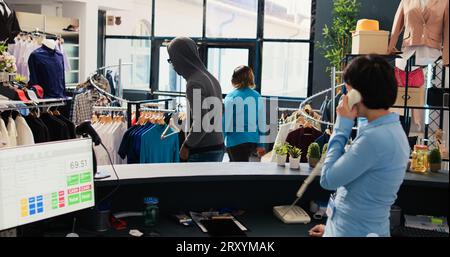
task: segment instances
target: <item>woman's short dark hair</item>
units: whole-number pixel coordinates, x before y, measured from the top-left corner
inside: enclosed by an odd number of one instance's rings
[[[238,89],[249,88],[255,88],[254,75],[253,71],[250,67],[246,66],[238,66],[234,71],[232,77],[232,81],[231,81],[234,87]]]
[[[370,109],[390,109],[394,104],[397,97],[397,81],[395,75],[394,69],[383,57],[376,55],[369,55],[355,58],[346,68],[344,72],[344,82],[361,93],[363,100],[363,104]]]

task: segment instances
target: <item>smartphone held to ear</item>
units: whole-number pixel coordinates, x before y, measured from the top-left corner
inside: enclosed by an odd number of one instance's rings
[[[352,90],[351,89],[347,95],[348,99],[348,104],[350,109],[351,109],[355,106],[354,105],[362,101],[362,97],[360,93],[357,90],[353,89]]]

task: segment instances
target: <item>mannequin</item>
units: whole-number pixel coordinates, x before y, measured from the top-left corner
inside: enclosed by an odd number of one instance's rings
[[[439,57],[443,56],[444,65],[448,65],[449,60],[448,53],[448,21],[449,9],[448,1],[434,0],[402,0],[399,6],[395,19],[392,31],[391,41],[389,47],[391,53],[398,52],[396,45],[400,34],[404,29],[405,33],[402,46],[402,58],[396,60],[396,67],[402,70],[406,69],[408,59],[415,54],[416,58],[415,66],[413,67],[412,71],[434,63]],[[422,120],[424,112],[421,110],[413,110],[413,119],[418,131],[422,129]],[[423,86],[421,89],[425,91],[427,87]]]
[[[44,39],[46,40],[43,40],[42,44],[52,50],[55,50],[56,48],[56,41],[54,40],[48,39]]]
[[[12,10],[4,0],[0,0],[0,41],[6,41],[7,44],[13,44],[15,43],[14,39],[20,32],[21,31],[16,14],[13,9]]]
[[[413,46],[404,46],[402,49],[403,54],[401,56],[404,58],[396,60],[396,67],[401,68],[399,69],[406,70],[407,61],[412,55],[416,54],[416,66],[426,66],[435,62],[438,58],[442,56],[442,49],[433,48],[426,45],[415,45]],[[430,0],[411,0],[414,1],[418,1],[420,6],[422,13],[426,11],[426,8],[428,8],[428,4],[430,4]],[[420,67],[413,67],[414,71]]]

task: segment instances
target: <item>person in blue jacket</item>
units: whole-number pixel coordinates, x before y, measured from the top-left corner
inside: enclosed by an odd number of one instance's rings
[[[250,156],[254,153],[258,153],[259,157],[265,154],[264,147],[263,149],[261,127],[264,122],[264,114],[262,110],[261,95],[253,89],[255,87],[253,70],[247,66],[239,66],[234,71],[232,77],[232,84],[235,89],[227,95],[224,101],[225,108],[224,123],[224,129],[225,145],[231,162],[249,162]]]
[[[390,236],[390,210],[396,199],[398,191],[404,179],[410,154],[410,149],[407,137],[403,129],[398,115],[388,111],[394,105],[397,95],[397,84],[392,66],[382,57],[373,55],[356,58],[344,71],[344,78],[348,91],[357,89],[361,94],[363,100],[352,108],[348,106],[349,99],[346,95],[337,109],[338,116],[323,165],[320,183],[324,189],[336,191],[330,198],[328,206],[329,214],[326,226],[321,225],[317,226],[310,231],[311,236],[341,237],[365,237],[371,235],[386,237]],[[360,127],[356,138],[347,150],[346,146],[356,117],[363,117],[367,119],[368,123]]]

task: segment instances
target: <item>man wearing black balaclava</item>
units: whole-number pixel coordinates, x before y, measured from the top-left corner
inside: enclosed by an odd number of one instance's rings
[[[189,106],[189,113],[191,117],[191,125],[189,133],[180,151],[180,159],[191,162],[222,162],[224,154],[224,137],[222,131],[222,117],[223,113],[222,102],[222,93],[220,85],[218,81],[206,68],[199,56],[197,45],[192,39],[184,37],[178,37],[171,42],[167,48],[171,62],[175,71],[187,81],[186,94]]]

